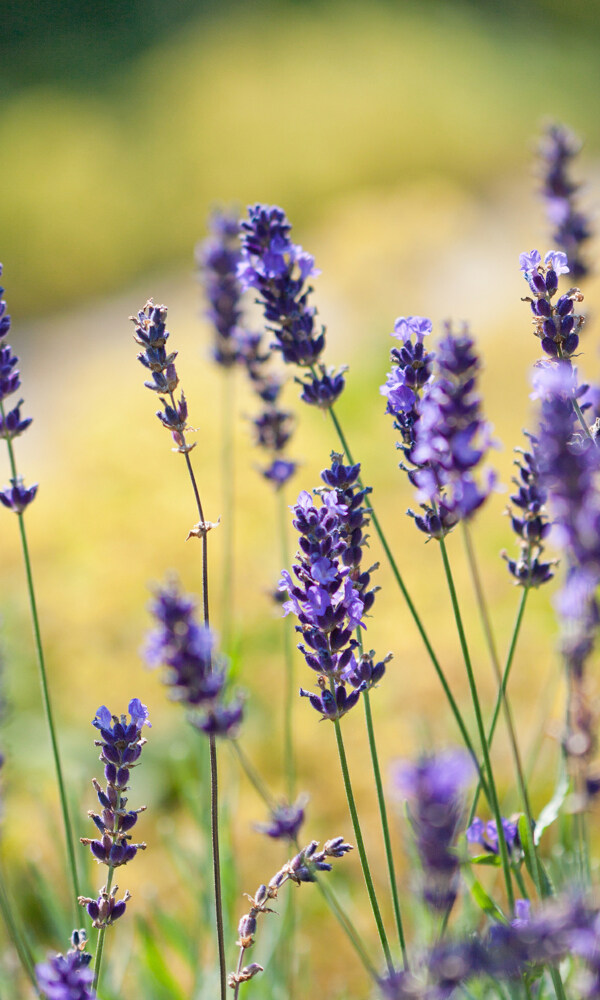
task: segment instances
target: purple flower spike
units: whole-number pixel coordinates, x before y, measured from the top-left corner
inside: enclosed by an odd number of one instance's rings
[[[255,288],[271,333],[276,337],[272,347],[281,352],[284,362],[309,367],[317,363],[325,345],[324,331],[315,330],[316,309],[308,304],[311,287],[306,285],[307,279],[318,274],[312,257],[290,240],[291,225],[280,207],[257,204],[248,208],[248,218],[241,223],[242,258],[238,270],[238,278],[243,288]]]
[[[241,360],[239,340],[244,336],[239,326],[242,314],[240,306],[242,291],[237,275],[241,254],[238,213],[216,210],[209,221],[210,236],[196,249],[196,257],[199,273],[209,304],[209,309],[206,314],[215,331],[213,358],[217,363],[226,368],[231,367]]]
[[[522,300],[529,302],[533,315],[534,334],[540,339],[542,350],[550,359],[568,359],[576,352],[579,342],[579,335],[584,323],[584,318],[574,312],[575,304],[584,300],[579,288],[571,288],[554,302],[558,287],[558,280],[560,275],[569,273],[570,269],[566,253],[553,250],[546,253],[542,265],[539,251],[533,251],[529,254],[520,254],[520,265],[533,297],[529,296]]]
[[[463,794],[474,775],[474,764],[466,751],[455,750],[424,757],[416,763],[404,762],[396,766],[395,779],[399,792],[409,800],[410,817],[423,870],[422,894],[425,901],[435,911],[444,912],[453,905],[458,891],[459,863],[453,848],[463,814]]]
[[[104,886],[97,899],[85,897],[79,897],[78,902],[85,907],[92,920],[93,926],[98,929],[111,925],[125,913],[127,901],[131,898],[130,894],[127,890],[121,900],[115,899],[119,887],[114,885],[109,894]]]
[[[580,141],[562,125],[552,124],[546,130],[539,147],[542,171],[542,194],[546,203],[548,220],[552,228],[553,242],[565,252],[570,262],[573,278],[577,281],[589,273],[589,268],[585,259],[584,246],[591,236],[590,220],[577,208],[577,193],[580,185],[572,180],[569,174],[571,162],[579,153],[581,146]]]
[[[61,954],[49,957],[46,963],[36,965],[36,976],[38,985],[47,1000],[95,1000],[97,994],[92,990],[93,972],[82,961],[82,956],[76,951],[70,951],[65,957]]]
[[[519,471],[519,478],[512,478],[517,490],[510,498],[516,509],[508,508],[513,530],[520,540],[521,551],[518,560],[509,559],[503,552],[510,573],[513,577],[516,585],[538,587],[552,579],[555,561],[543,562],[544,541],[550,531],[551,526],[546,512],[547,490],[540,479],[539,464],[539,441],[534,435],[524,432],[530,443],[528,450],[516,449],[520,457],[515,463]]]
[[[224,666],[216,652],[216,641],[212,632],[197,621],[195,600],[181,591],[178,583],[173,577],[157,592],[149,608],[158,626],[149,634],[145,650],[145,658],[150,667],[164,666],[166,670],[165,683],[171,688],[174,699],[182,702],[191,710],[189,720],[196,727],[209,734],[229,736],[236,731],[243,714],[242,703],[238,700],[227,706],[223,704],[226,675]]]

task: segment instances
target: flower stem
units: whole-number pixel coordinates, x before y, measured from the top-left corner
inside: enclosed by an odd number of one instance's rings
[[[394,577],[417,628],[433,666],[440,681],[452,713],[460,731],[463,742],[470,753],[479,774],[479,780],[487,798],[487,785],[480,768],[479,761],[470,736],[457,703],[431,644],[420,617],[406,587],[375,511],[370,502],[370,515],[374,526],[383,548]],[[332,405],[328,411],[342,446],[350,463],[354,465],[354,460],[336,413]],[[359,487],[364,488],[362,479],[358,477]]]
[[[211,787],[210,795],[211,813],[211,835],[216,924],[220,981],[220,999],[226,1000],[227,990],[227,977],[224,936],[222,894],[219,841],[218,810],[218,769],[216,740],[214,734],[209,734],[209,744]],[[199,491],[188,450],[184,450],[184,456],[195,499],[200,521],[204,528],[201,534],[202,540],[202,587],[203,621],[205,627],[209,628],[208,555],[208,529],[206,525]],[[176,409],[175,399],[171,391],[171,404]],[[185,449],[185,439],[182,432],[183,444]]]
[[[512,634],[508,653],[502,676],[501,688],[498,692],[490,725],[487,736],[487,746],[491,749],[494,734],[502,700],[502,693],[506,689],[523,618],[528,595],[530,588],[524,587],[522,593]],[[469,815],[467,826],[471,824],[476,811],[481,790],[481,784],[478,782]]]
[[[285,676],[284,707],[284,732],[283,736],[284,766],[286,778],[288,799],[291,804],[295,796],[296,774],[293,733],[294,673],[294,664],[291,628],[291,621],[287,618],[283,621]],[[278,493],[278,502],[282,566],[290,566],[288,539],[286,508],[284,490],[280,489]]]
[[[510,911],[514,911],[514,895],[511,876],[510,862],[502,822],[494,776],[491,764],[480,704],[469,652],[456,592],[446,549],[444,538],[440,538],[439,543],[446,578],[450,595],[458,634],[468,678],[478,731],[483,753],[484,767],[487,778],[490,796],[489,800],[496,823],[498,836],[498,842]]]
[[[72,828],[61,761],[52,708],[35,593],[32,568],[23,512],[17,514],[21,543],[34,636],[42,698],[52,749],[65,835],[66,848],[73,895],[73,911],[76,924],[79,916],[77,900],[80,893]],[[18,474],[11,438],[6,436],[12,478],[16,479]],[[5,409],[0,400],[0,416],[5,423]]]
[[[471,537],[467,524],[463,520],[462,525],[464,542],[483,628],[503,710],[513,758],[518,785],[529,830],[534,831],[533,817],[523,767],[511,711],[502,677],[495,643]],[[539,898],[544,897],[543,882],[539,859],[533,836],[531,842],[535,860],[534,869],[534,880]],[[486,743],[489,750],[489,742],[486,738]]]
[[[223,508],[223,521],[224,539],[221,607],[221,628],[223,648],[228,652],[232,634],[234,603],[234,505],[233,500],[235,484],[234,440],[233,427],[233,414],[234,372],[232,368],[225,368],[221,381],[222,407],[221,487]]]
[[[97,950],[94,966],[93,992],[97,993],[104,948],[106,929],[106,924],[99,930]],[[111,887],[114,873],[114,867],[110,866],[106,887],[106,893],[110,894]]]
[[[41,996],[36,977],[34,961],[27,940],[11,906],[5,884],[4,873],[3,870],[0,879],[0,911],[7,930],[23,968],[35,991],[37,996]]]
[[[338,753],[350,813],[364,878],[369,898],[389,972],[393,974],[394,970],[388,941],[374,887],[364,843],[353,792],[339,719],[336,716],[333,720],[335,730]]]

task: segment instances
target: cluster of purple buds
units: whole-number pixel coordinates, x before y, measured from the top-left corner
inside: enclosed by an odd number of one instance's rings
[[[415,763],[405,761],[397,766],[395,772],[396,785],[409,804],[409,814],[422,867],[422,893],[424,901],[435,911],[445,913],[451,908],[457,896],[459,880],[459,861],[455,849],[456,836],[463,818],[464,792],[474,775],[473,761],[465,751],[453,750],[423,757]]]
[[[536,588],[552,579],[555,561],[544,562],[542,558],[545,540],[551,529],[545,507],[548,495],[547,490],[540,480],[538,455],[539,447],[538,439],[532,434],[525,432],[529,442],[529,449],[514,449],[520,456],[515,462],[519,472],[518,478],[512,477],[516,491],[509,497],[518,511],[508,508],[512,527],[519,540],[521,549],[519,559],[510,559],[503,553],[507,561],[508,569],[517,585]]]
[[[475,817],[473,821],[466,831],[467,843],[479,845],[489,854],[499,855],[498,831],[496,821],[491,820],[485,823],[479,817]],[[509,855],[514,856],[520,853],[521,847],[518,831],[517,819],[502,818],[502,828]]]
[[[330,409],[339,398],[345,386],[344,374],[347,370],[347,365],[337,369],[320,364],[318,368],[320,375],[312,373],[301,379],[295,379],[303,388],[300,398],[309,405],[313,405],[324,410]]]
[[[387,411],[394,419],[394,426],[402,436],[398,446],[403,452],[405,460],[414,465],[413,452],[415,444],[415,427],[419,417],[418,403],[424,389],[432,378],[432,365],[435,355],[427,350],[423,338],[431,332],[432,324],[428,318],[417,316],[396,318],[392,336],[401,341],[401,346],[392,348],[390,356],[393,367],[387,376],[387,381],[379,390],[387,399]]]
[[[87,940],[85,930],[74,930],[71,939],[71,947],[65,955],[57,954],[49,957],[45,963],[38,964],[35,969],[37,985],[47,1000],[96,1000],[96,992],[92,989],[93,973],[89,966],[93,955],[85,951]]]
[[[214,634],[197,620],[195,599],[182,593],[176,579],[170,579],[162,588],[158,589],[149,608],[158,626],[149,634],[144,656],[150,667],[165,666],[165,682],[171,689],[174,699],[182,702],[191,710],[189,719],[194,726],[209,735],[230,736],[234,734],[241,720],[243,711],[241,701],[237,699],[230,703],[225,703],[226,672],[216,653]]]
[[[32,418],[22,418],[21,413],[22,399],[7,412],[4,406],[4,401],[21,387],[20,373],[17,367],[18,359],[6,341],[11,325],[11,318],[7,311],[6,301],[2,297],[5,288],[0,287],[0,437],[6,440],[10,448],[13,440],[27,429],[32,422]],[[29,488],[25,487],[22,477],[16,476],[10,480],[10,486],[0,490],[0,504],[20,515],[36,496],[38,488],[37,484]],[[2,274],[2,267],[0,263],[0,277]]]
[[[105,886],[101,890],[97,899],[82,896],[78,897],[78,902],[85,906],[95,928],[100,929],[112,924],[125,913],[126,904],[132,896],[127,890],[121,900],[115,899],[118,891],[118,886],[114,885],[109,893]]]
[[[354,848],[339,836],[325,842],[321,850],[318,850],[318,841],[312,841],[285,864],[271,879],[267,885],[261,883],[254,896],[247,896],[251,905],[249,911],[241,917],[238,927],[238,939],[236,943],[242,953],[254,944],[258,917],[262,914],[275,912],[266,904],[277,898],[279,890],[288,880],[298,885],[316,881],[316,872],[332,870],[332,866],[328,859],[341,857]],[[264,968],[254,963],[242,969],[240,973],[231,973],[228,978],[228,985],[235,989],[242,982],[247,981]]]
[[[576,206],[576,195],[580,185],[572,180],[569,174],[571,162],[580,152],[581,142],[566,128],[559,124],[551,124],[546,130],[540,143],[539,149],[542,171],[542,194],[546,202],[548,218],[552,227],[552,238],[555,245],[565,252],[569,260],[574,279],[578,280],[589,273],[589,268],[582,253],[583,245],[590,239],[591,231],[589,220]]]
[[[372,592],[368,589],[370,573],[362,574],[359,567],[364,511],[360,508],[366,492],[359,490],[355,495],[353,483],[358,474],[358,467],[344,467],[334,455],[332,467],[322,475],[329,488],[320,491],[320,505],[305,490],[300,494],[294,512],[293,526],[299,531],[299,551],[293,569],[294,578],[286,569],[282,571],[280,586],[287,588],[289,599],[283,605],[285,615],[293,611],[299,622],[296,627],[304,641],[299,646],[308,664],[318,675],[319,695],[301,689],[301,696],[309,698],[313,707],[329,720],[339,718],[357,703],[363,686],[349,692],[346,688],[346,671],[353,660],[353,650],[359,645],[353,636],[354,630],[361,626],[366,607],[372,605]],[[352,497],[357,496],[357,504],[351,510],[348,505],[339,501],[335,483],[339,480],[340,492],[346,491],[352,507]]]
[[[163,305],[156,306],[150,299],[136,317],[129,317],[135,325],[134,339],[143,349],[137,356],[138,360],[150,372],[151,378],[143,384],[148,388],[158,394],[164,409],[155,413],[163,426],[171,432],[177,451],[184,453],[191,451],[195,444],[187,444],[184,433],[190,429],[187,423],[188,415],[187,403],[183,391],[177,402],[174,393],[179,381],[175,366],[176,352],[167,352],[166,343],[170,335],[166,329],[167,307]]]
[[[134,858],[138,850],[146,847],[145,843],[131,844],[131,831],[137,823],[138,815],[145,807],[135,810],[128,809],[126,795],[131,769],[138,765],[142,749],[146,741],[142,736],[143,725],[150,726],[146,707],[135,697],[129,704],[129,722],[126,715],[113,716],[105,705],[99,708],[91,724],[99,731],[101,739],[94,742],[100,749],[100,759],[104,765],[106,790],[94,779],[93,784],[102,808],[100,815],[90,811],[89,815],[100,832],[100,839],[81,838],[81,842],[89,846],[92,854],[97,861],[113,868],[126,864]]]
[[[411,481],[416,485],[424,515],[417,515],[410,511],[418,528],[433,537],[443,537],[459,520],[470,518],[486,499],[494,484],[494,475],[488,471],[480,484],[473,475],[491,443],[490,427],[481,414],[479,397],[476,392],[476,381],[480,363],[474,348],[474,341],[466,329],[454,336],[448,323],[445,336],[438,344],[436,377],[429,382],[420,401],[411,458],[416,467],[410,474]]]
[[[534,334],[540,339],[542,350],[552,359],[569,359],[579,347],[579,335],[584,323],[584,317],[575,313],[575,303],[583,302],[583,296],[579,288],[573,287],[553,302],[558,289],[558,280],[560,275],[569,273],[570,269],[566,254],[560,251],[550,251],[545,255],[543,264],[538,250],[520,254],[520,268],[533,295],[524,297],[523,301],[529,302],[533,315]]]
[[[238,212],[233,211],[229,213],[218,210],[213,212],[209,222],[210,236],[196,249],[196,259],[200,277],[210,306],[206,314],[212,325],[216,334],[213,350],[213,359],[223,367],[230,368],[240,361],[240,345],[244,341],[239,325],[242,316],[241,305],[242,290],[236,273],[240,259],[239,224]]]
[[[302,795],[293,804],[283,803],[274,806],[271,810],[269,822],[264,824],[255,824],[255,829],[273,839],[288,839],[295,842],[305,818],[305,809],[307,797]]]

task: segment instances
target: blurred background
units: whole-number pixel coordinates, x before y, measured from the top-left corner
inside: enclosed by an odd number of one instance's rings
[[[221,413],[232,409],[235,423],[235,626],[229,649],[238,682],[250,691],[242,743],[277,794],[281,794],[282,624],[270,596],[283,562],[274,533],[275,499],[259,474],[246,419],[255,406],[241,380],[227,384],[210,359],[211,335],[194,271],[193,246],[204,237],[210,207],[261,201],[283,205],[294,226],[293,238],[314,254],[321,270],[313,297],[328,333],[327,364],[351,366],[339,412],[413,595],[463,706],[468,695],[435,545],[426,546],[404,511],[415,501],[396,461],[395,435],[378,387],[385,381],[394,318],[409,313],[470,322],[483,353],[485,407],[502,447],[492,456],[504,488],[475,521],[475,534],[501,652],[506,650],[518,599],[498,552],[516,550],[504,512],[514,448],[532,419],[528,370],[538,354],[518,268],[520,251],[551,248],[535,167],[537,141],[545,120],[563,121],[586,141],[574,174],[583,184],[579,203],[595,220],[600,202],[600,123],[596,105],[600,76],[600,10],[597,0],[543,0],[382,2],[150,0],[88,5],[74,0],[29,4],[4,0],[0,41],[0,261],[13,324],[10,341],[20,358],[26,411],[35,424],[16,444],[20,471],[41,490],[27,516],[43,631],[78,835],[90,835],[91,777],[99,775],[90,722],[100,703],[119,713],[134,695],[148,704],[153,727],[129,800],[150,806],[139,825],[150,849],[123,873],[122,887],[134,891],[131,922],[121,929],[112,997],[138,968],[126,944],[165,903],[189,917],[190,951],[202,922],[185,881],[187,861],[206,874],[207,845],[199,841],[190,817],[203,814],[206,749],[141,661],[150,585],[174,568],[188,591],[201,589],[200,545],[184,540],[196,517],[182,462],[154,416],[155,400],[145,389],[128,318],[151,296],[169,306],[169,328],[199,445],[193,454],[209,520],[222,514]],[[39,699],[16,520],[6,511],[0,519],[4,772],[4,855],[43,950],[65,948],[65,918],[50,918],[67,901],[53,773]],[[458,740],[438,684],[384,564],[367,644],[395,656],[374,702],[385,774],[394,758]],[[534,803],[538,809],[553,791],[563,696],[549,594],[532,596],[511,685],[525,756],[536,761]],[[265,811],[223,748],[225,807],[234,819],[226,851],[232,921],[245,911],[242,896],[281,867],[284,849],[251,832]],[[305,839],[352,835],[334,754],[333,733],[303,701],[295,714],[301,785],[310,795]],[[300,959],[304,984],[326,980],[331,997],[364,997],[369,991],[362,972],[311,886],[299,895]],[[285,400],[299,418],[290,452],[301,464],[287,499],[315,486],[337,442],[325,417],[300,404],[292,381]],[[344,722],[377,880],[386,883],[361,716],[353,712]],[[449,540],[487,710],[493,702],[494,688],[458,534]],[[355,858],[340,863],[332,880],[374,952],[378,948]],[[598,381],[598,277],[584,285],[589,320],[581,365],[588,379]],[[222,628],[223,528],[211,536],[212,621]],[[517,805],[504,735],[500,731],[496,756],[508,813]],[[144,994],[157,1000],[178,995],[173,982],[155,967]],[[169,960],[189,996],[189,971],[172,932]],[[272,919],[251,959],[266,964],[278,917]],[[266,973],[248,987],[256,997],[279,996]],[[36,869],[51,877],[55,887],[44,904]],[[102,876],[95,866],[86,871],[85,891],[93,894]],[[215,964],[209,935],[198,948],[206,968]],[[393,821],[399,850],[407,831],[399,810]],[[298,684],[311,685],[306,666],[297,654]],[[402,895],[410,900],[411,878],[402,870]],[[228,927],[232,965],[235,924]],[[215,983],[205,974],[206,997]]]

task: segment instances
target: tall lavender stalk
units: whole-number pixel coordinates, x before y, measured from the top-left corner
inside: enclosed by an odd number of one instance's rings
[[[33,579],[33,573],[25,524],[24,512],[36,496],[38,485],[27,487],[18,472],[13,441],[31,425],[32,420],[21,416],[22,399],[10,410],[5,409],[5,400],[19,389],[21,384],[17,357],[6,342],[11,323],[6,303],[2,298],[4,289],[0,287],[0,437],[6,441],[11,472],[10,486],[0,491],[0,503],[17,515],[26,577],[43,705],[49,732],[63,821],[68,864],[73,894],[73,912],[77,915],[77,898],[79,894],[79,885],[72,827],[52,706]],[[3,271],[0,263],[0,277]]]
[[[137,358],[150,373],[150,380],[144,384],[160,396],[163,410],[157,412],[158,419],[171,433],[176,446],[175,450],[184,457],[196,504],[199,520],[187,537],[199,537],[202,543],[202,608],[204,628],[208,629],[210,624],[208,578],[208,534],[213,525],[205,520],[201,499],[190,457],[190,453],[194,446],[186,440],[188,409],[184,394],[176,401],[174,393],[179,381],[175,366],[176,352],[167,353],[166,344],[169,334],[166,328],[167,309],[163,306],[156,306],[151,301],[131,319],[135,325],[135,340],[143,348]],[[217,941],[219,960],[221,1000],[225,1000],[227,989],[220,862],[218,815],[218,769],[216,737],[220,727],[220,719],[216,713],[213,717],[213,724],[208,727],[211,782],[210,804]],[[212,674],[212,661],[209,653],[208,672]]]
[[[541,193],[545,201],[547,217],[552,229],[553,244],[565,252],[570,261],[573,275],[576,280],[586,277],[590,270],[585,254],[585,245],[589,240],[592,233],[590,219],[578,208],[577,195],[580,185],[570,177],[571,162],[580,153],[581,141],[568,129],[559,123],[551,123],[545,130],[539,144],[541,184]]]

